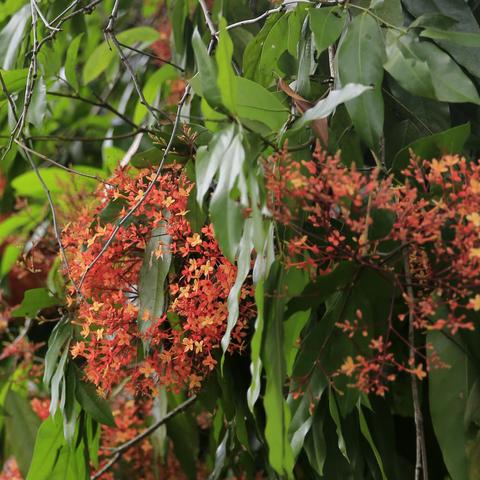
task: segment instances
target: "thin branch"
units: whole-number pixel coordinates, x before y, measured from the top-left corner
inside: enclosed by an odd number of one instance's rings
[[[170,65],[175,68],[182,72],[186,71],[185,70],[185,69],[174,63],[170,61],[151,53],[143,51],[134,47],[130,46],[127,45],[119,41],[119,45],[123,48],[133,51],[137,53],[145,56],[162,62],[166,64]]]
[[[79,95],[73,95],[60,92],[46,91],[47,95],[55,96],[59,97],[68,98],[84,102],[94,106],[108,110],[113,113],[120,118],[126,123],[135,128],[139,128],[137,124],[136,124],[125,115],[120,112],[114,107],[106,101],[100,99],[98,102]]]
[[[69,279],[79,295],[82,295],[78,288],[70,273],[69,263],[66,254],[61,238],[61,234],[59,229],[57,216],[56,209],[51,196],[51,193],[40,172],[37,166],[30,155],[29,151],[25,151],[25,155],[29,162],[31,167],[35,173],[42,186],[47,198],[51,213],[54,233],[55,238],[58,245],[63,264],[69,278]]]
[[[413,373],[411,376],[411,386],[414,411],[414,416],[416,436],[416,453],[415,480],[420,480],[423,471],[423,480],[428,480],[428,469],[426,451],[426,447],[424,431],[423,418],[419,396],[417,378]],[[403,250],[404,270],[407,283],[406,287],[408,296],[409,320],[409,359],[412,368],[415,363],[415,333],[414,329],[415,309],[415,296],[412,285],[409,263],[409,251],[407,248]]]
[[[212,36],[212,37],[216,38],[218,34],[216,29],[211,18],[209,10],[208,11],[208,6],[206,5],[205,0],[198,0],[202,10],[204,18]]]
[[[160,120],[156,113],[158,112],[168,120],[170,120],[170,116],[166,113],[160,110],[153,108],[146,99],[140,86],[133,68],[123,51],[122,47],[115,34],[115,24],[118,14],[119,4],[119,0],[116,0],[107,25],[104,30],[107,41],[110,40],[118,54],[121,61],[129,73],[133,84],[142,105],[144,105],[156,121],[160,124]]]
[[[104,244],[99,252],[86,268],[81,277],[79,283],[79,289],[81,289],[87,275],[103,255],[109,247],[122,227],[131,217],[144,202],[160,176],[163,165],[173,145],[180,121],[182,108],[191,92],[190,85],[187,85],[183,96],[178,105],[177,113],[169,140],[165,148],[162,158],[154,176],[140,199],[136,202],[126,214],[117,224],[107,240]]]
[[[96,175],[93,175],[78,171],[79,170],[72,169],[34,150],[28,147],[24,144],[17,140],[15,140],[15,143],[20,146],[23,150],[32,154],[68,172],[76,175],[94,180],[106,185],[112,186],[112,185]]]
[[[66,142],[75,142],[79,141],[84,142],[102,142],[108,140],[119,140],[133,137],[140,133],[148,133],[150,130],[143,128],[139,128],[138,130],[126,133],[102,137],[82,137],[80,136],[70,137],[54,135],[44,136],[34,136],[28,137],[29,140],[36,141],[53,141],[51,140]]]
[[[137,436],[113,450],[113,456],[101,469],[91,476],[91,480],[95,480],[101,477],[106,472],[111,469],[114,464],[120,459],[123,453],[142,441],[172,418],[183,412],[196,400],[197,396],[193,395],[164,416],[161,420],[157,421]]]

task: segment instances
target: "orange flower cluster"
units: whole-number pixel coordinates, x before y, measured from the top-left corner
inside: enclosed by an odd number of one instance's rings
[[[189,196],[194,186],[184,175],[180,166],[172,165],[165,169],[147,198],[132,216],[129,224],[121,228],[113,242],[96,263],[86,277],[82,290],[85,299],[79,302],[76,323],[80,328],[81,339],[74,344],[71,350],[72,356],[85,359],[84,371],[88,379],[96,385],[101,393],[106,393],[115,385],[128,379],[128,385],[138,392],[149,394],[160,384],[176,390],[186,387],[191,390],[200,386],[202,380],[217,364],[215,357],[226,327],[228,294],[236,278],[236,268],[221,253],[211,225],[204,226],[200,232],[193,232],[187,217]],[[118,172],[110,181],[113,187],[98,190],[98,204],[93,208],[86,208],[79,213],[78,220],[68,225],[63,232],[63,241],[70,258],[70,276],[77,283],[87,267],[101,250],[103,245],[114,229],[116,223],[143,195],[154,175],[152,170],[124,170]],[[153,318],[152,312],[140,310],[138,285],[141,267],[144,259],[151,265],[171,254],[172,258],[166,287],[167,307],[165,313],[157,318]],[[233,335],[230,350],[242,349],[248,321],[255,315],[252,286],[244,286],[241,295],[240,317]],[[160,240],[150,259],[145,259],[146,247],[152,239],[152,231],[166,238]],[[145,356],[139,353],[143,341],[149,342],[149,353]],[[151,322],[150,328],[140,328],[141,322]],[[71,286],[71,302],[73,307],[74,290]]]
[[[383,381],[395,380],[394,371],[407,371],[421,378],[425,375],[422,365],[415,366],[406,361],[397,361],[390,352],[391,342],[388,334],[394,330],[394,322],[400,325],[410,313],[415,327],[423,331],[447,329],[452,335],[461,329],[474,330],[475,312],[480,311],[480,182],[480,164],[457,156],[446,156],[438,160],[424,161],[414,158],[402,173],[405,181],[399,182],[391,175],[383,176],[378,168],[363,173],[354,166],[347,168],[337,156],[332,158],[317,149],[313,161],[293,161],[286,152],[275,155],[266,162],[267,189],[270,195],[269,209],[276,220],[288,227],[291,234],[287,244],[287,261],[290,267],[308,269],[314,277],[331,272],[341,261],[349,261],[374,270],[393,280],[394,286],[403,304],[395,320],[385,312],[386,339],[374,336],[368,321],[362,321],[362,312],[357,312],[357,318],[340,322],[338,326],[351,337],[357,333],[370,339],[371,359],[361,355],[346,360],[340,372],[357,379],[356,386],[364,391],[385,392]],[[405,267],[405,251],[408,268]]]

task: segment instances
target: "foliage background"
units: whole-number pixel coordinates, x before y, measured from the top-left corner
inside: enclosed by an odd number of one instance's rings
[[[374,171],[383,178],[391,173],[400,185],[411,153],[429,159],[456,152],[478,159],[480,48],[479,2],[459,0],[354,0],[343,2],[302,1],[271,4],[265,0],[75,1],[4,0],[0,5],[0,134],[2,281],[0,421],[4,478],[90,478],[112,458],[112,470],[100,478],[208,478],[426,478],[479,479],[478,406],[478,331],[463,330],[457,335],[420,329],[407,349],[401,340],[392,347],[409,355],[427,371],[426,343],[432,344],[438,357],[451,368],[432,368],[422,383],[404,370],[383,396],[350,387],[346,377],[330,377],[348,356],[355,356],[362,349],[342,331],[326,332],[324,326],[351,320],[354,311],[362,310],[365,325],[387,323],[392,285],[370,271],[360,276],[347,269],[314,280],[301,270],[284,269],[289,229],[264,212],[268,199],[262,162],[285,148],[291,160],[311,160],[317,141],[330,155],[342,150],[342,162],[368,176]],[[208,214],[224,256],[237,264],[241,283],[250,274],[252,250],[260,273],[254,278],[258,319],[250,328],[245,354],[224,356],[216,349],[218,365],[199,390],[161,391],[153,400],[116,390],[103,400],[82,374],[82,363],[68,353],[81,334],[68,298],[59,244],[61,231],[91,200],[100,181],[106,181],[120,164],[157,169],[174,161],[183,164],[204,195],[190,204],[189,220],[197,231]],[[131,449],[121,446],[187,400],[186,411],[171,415],[153,435],[138,438]],[[164,294],[164,280],[143,288],[142,296]],[[377,227],[389,230],[388,218],[379,217]],[[57,413],[48,418],[50,394]],[[327,342],[330,356],[319,355]],[[394,304],[406,306],[399,293]],[[334,308],[339,298],[348,307]],[[423,418],[423,433],[419,426],[419,408]],[[232,296],[230,311],[239,302]],[[403,269],[401,256],[394,268]],[[405,323],[401,335],[409,338]]]

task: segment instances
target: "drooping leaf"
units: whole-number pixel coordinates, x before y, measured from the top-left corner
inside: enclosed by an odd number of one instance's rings
[[[387,36],[387,50],[389,57],[385,67],[389,72],[400,84],[404,88],[414,94],[424,96],[442,101],[461,103],[468,102],[480,104],[480,98],[473,83],[451,57],[429,41],[420,41],[414,34],[400,35],[396,32],[390,31]]]
[[[6,86],[6,90],[11,94],[13,94],[20,90],[25,89],[28,72],[28,69],[24,69],[8,70],[1,70],[0,68],[0,73]],[[0,99],[6,98],[3,89],[4,88],[0,88]]]
[[[118,54],[113,46],[111,46],[105,41],[98,46],[90,55],[85,64],[83,71],[83,82],[87,84],[99,77],[109,66],[112,61]],[[117,34],[116,36],[119,42],[131,46],[138,44],[147,46],[159,39],[159,33],[151,27],[142,26],[140,27],[135,27]]]
[[[218,73],[216,65],[212,59],[211,59],[206,47],[202,40],[198,30],[195,31],[192,37],[192,44],[195,55],[198,70],[198,74],[201,86],[202,94],[207,102],[214,108],[221,106],[221,93],[217,83],[217,79]]]
[[[277,63],[280,57],[288,48],[288,17],[284,14],[272,15],[265,24],[262,30],[249,44],[245,50],[244,55],[244,73],[245,77],[267,87],[271,84],[274,78],[274,72],[279,72],[279,68]]]
[[[383,133],[384,113],[384,103],[381,89],[383,76],[384,51],[382,34],[376,21],[369,14],[363,13],[354,18],[340,44],[338,54],[338,63],[339,77],[342,84],[353,83],[373,86],[372,91],[365,93],[358,98],[348,102],[346,106],[356,130],[365,143],[371,148],[378,149],[380,140]]]
[[[236,106],[238,116],[242,119],[263,123],[272,131],[276,131],[280,130],[284,123],[287,121],[289,112],[287,107],[283,104],[277,96],[259,84],[243,77],[235,76],[236,90]]]
[[[303,116],[295,123],[294,128],[301,128],[307,123],[315,120],[325,118],[332,114],[337,107],[341,104],[352,100],[362,95],[366,95],[366,93],[373,88],[365,85],[350,83],[338,90],[332,90],[326,98],[321,100],[313,107],[307,110]]]
[[[104,398],[99,397],[93,384],[86,383],[78,379],[76,385],[76,398],[82,407],[93,419],[102,424],[115,428],[116,424],[112,414],[111,408],[108,402]]]
[[[431,417],[436,437],[441,449],[444,461],[452,480],[459,480],[468,478],[468,465],[466,453],[466,438],[464,426],[464,418],[469,389],[469,379],[466,355],[457,344],[441,332],[431,330],[428,334],[428,341],[433,347],[435,354],[449,367],[445,368],[435,368],[430,371],[429,378],[429,397]]]
[[[461,152],[471,133],[471,129],[470,124],[464,124],[439,133],[422,138],[414,142],[403,149],[397,154],[394,160],[393,167],[395,171],[399,172],[407,166],[410,150],[421,158],[432,158],[446,154]]]
[[[236,103],[238,96],[235,79],[235,74],[232,66],[233,44],[226,28],[227,24],[225,19],[222,17],[219,25],[220,29],[217,48],[216,47],[215,55],[218,71],[217,84],[220,92],[223,105],[233,114],[237,111],[237,107]]]
[[[139,299],[139,309],[137,323],[141,333],[145,333],[165,312],[167,307],[166,286],[166,281],[172,260],[172,256],[170,246],[171,238],[168,232],[168,217],[154,229],[145,249],[145,254],[140,272],[138,289]],[[148,350],[149,343],[148,339],[143,339],[145,351]]]
[[[34,451],[31,465],[28,473],[27,480],[45,480],[49,479],[57,460],[58,452],[64,444],[62,424],[59,414],[54,418],[49,416],[40,426],[36,438]]]
[[[239,252],[237,260],[237,274],[235,282],[231,288],[229,293],[227,302],[228,308],[228,314],[226,331],[221,341],[221,345],[224,353],[226,352],[230,343],[231,334],[237,323],[240,310],[240,299],[241,289],[251,269],[251,255],[253,248],[253,222],[249,218],[245,223],[243,234],[239,247]]]
[[[178,74],[174,67],[168,64],[163,66],[151,75],[145,83],[143,90],[143,94],[146,101],[151,105],[155,106],[156,99],[158,99],[166,81],[177,78]],[[133,119],[134,123],[140,124],[148,114],[148,108],[139,100],[135,108]],[[158,150],[157,152],[157,158],[158,156]]]
[[[311,9],[309,13],[310,19],[310,27],[312,31],[315,44],[318,53],[322,52],[336,41],[337,41],[344,27],[346,18],[346,10],[336,6],[331,7],[327,7]]]
[[[443,30],[436,28],[432,27],[428,27],[423,30],[419,36],[429,38],[436,40],[443,40],[449,43],[453,43],[459,45],[470,47],[479,48],[480,46],[480,33],[474,33],[462,32]]]
[[[214,135],[208,147],[199,149],[195,163],[197,186],[197,201],[202,206],[204,198],[221,163],[232,141],[235,131],[234,125],[232,125]]]
[[[365,438],[370,446],[373,452],[379,468],[382,476],[382,480],[387,480],[384,469],[382,459],[379,452],[377,447],[375,444],[369,429],[365,416],[363,412],[361,403],[359,402],[357,405],[361,433]]]
[[[74,89],[78,91],[79,85],[76,68],[77,70],[78,53],[80,45],[83,36],[82,32],[73,39],[68,48],[66,53],[65,66],[65,75],[67,80]]]
[[[290,411],[283,394],[286,369],[284,355],[284,340],[283,323],[285,303],[284,286],[284,273],[281,266],[277,263],[273,265],[268,281],[266,292],[276,292],[273,296],[267,300],[265,307],[265,326],[264,343],[262,351],[262,361],[264,366],[266,378],[266,387],[264,399],[264,405],[267,417],[266,421],[265,434],[268,446],[269,462],[278,474],[287,478],[293,478],[293,469],[294,463],[292,450],[288,436],[290,421]]]
[[[27,290],[24,295],[22,302],[12,313],[12,317],[28,317],[33,318],[42,310],[49,307],[59,305],[60,300],[51,294],[47,288],[36,288],[35,289]]]
[[[0,66],[2,69],[9,70],[14,66],[17,59],[17,54],[24,37],[24,32],[31,15],[31,9],[30,5],[25,5],[13,15],[5,27],[0,32]]]
[[[6,397],[4,406],[5,424],[5,428],[7,439],[22,474],[26,476],[28,470],[31,462],[34,449],[35,437],[40,423],[39,419],[32,409],[28,400],[15,391],[10,390]]]
[[[264,322],[264,280],[262,277],[255,286],[255,301],[257,309],[257,316],[254,328],[255,328],[251,343],[251,361],[250,365],[251,379],[251,383],[247,392],[247,400],[250,411],[254,414],[254,406],[260,395],[262,366],[261,353],[261,348],[263,340]]]

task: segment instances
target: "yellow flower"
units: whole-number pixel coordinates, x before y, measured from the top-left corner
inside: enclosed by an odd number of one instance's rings
[[[351,376],[354,373],[356,366],[351,356],[348,356],[345,361],[343,365],[341,367],[341,372],[347,375],[347,376]]]
[[[470,299],[470,306],[476,311],[480,311],[480,295],[478,294],[472,299]]]
[[[479,214],[476,212],[473,213],[467,216],[467,220],[469,220],[475,227],[479,227],[480,225],[480,214]]]
[[[470,257],[473,258],[480,258],[480,248],[472,248],[470,251]]]
[[[448,171],[448,169],[445,165],[445,162],[442,160],[439,161],[435,159],[431,161],[431,170],[439,174],[444,173]]]
[[[199,234],[197,233],[196,233],[191,237],[187,237],[187,242],[193,247],[197,246],[202,244],[202,240]]]

